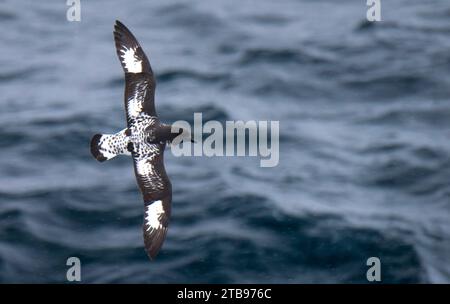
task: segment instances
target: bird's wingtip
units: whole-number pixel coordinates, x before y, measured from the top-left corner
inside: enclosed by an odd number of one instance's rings
[[[114,28],[114,29],[116,32],[122,29],[126,29],[126,27],[123,23],[116,19],[115,21]]]

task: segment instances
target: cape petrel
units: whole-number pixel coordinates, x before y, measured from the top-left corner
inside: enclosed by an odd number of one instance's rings
[[[154,100],[156,82],[149,61],[138,41],[128,29],[117,20],[114,29],[114,37],[117,54],[125,73],[125,94],[124,98],[127,124],[127,128],[115,134],[97,134],[93,136],[90,147],[92,155],[100,162],[110,159],[118,155],[131,155],[134,163],[134,170],[138,185],[142,193],[145,207],[144,214],[143,233],[145,248],[148,255],[152,260],[158,253],[166,236],[171,210],[172,189],[170,181],[165,171],[163,157],[166,144],[179,135],[190,136],[187,130],[181,130],[177,133],[171,133],[171,126],[160,122],[155,109]]]

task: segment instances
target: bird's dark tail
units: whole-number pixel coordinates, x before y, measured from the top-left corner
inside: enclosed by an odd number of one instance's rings
[[[123,154],[130,154],[127,149],[127,146],[129,142],[129,138],[126,134],[126,130],[123,130],[115,134],[97,134],[92,137],[90,145],[90,151],[94,158],[101,162],[111,159],[118,155]]]

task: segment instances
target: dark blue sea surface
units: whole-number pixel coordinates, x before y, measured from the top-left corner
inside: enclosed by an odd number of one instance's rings
[[[66,1],[0,1],[0,282],[66,282],[67,257],[80,257],[83,283],[190,283],[366,283],[367,258],[380,257],[383,283],[450,283],[450,1],[382,0],[382,23],[367,23],[365,1],[301,0],[264,1],[250,0],[187,1],[81,1],[81,22],[66,21]],[[123,74],[115,52],[112,31],[116,18],[128,26],[139,39],[150,60],[157,77],[156,104],[161,119],[170,122],[181,119],[192,121],[193,112],[203,112],[203,120],[276,120],[280,122],[280,163],[274,168],[261,168],[256,157],[175,157],[166,150],[166,168],[173,185],[172,219],[166,241],[156,261],[149,261],[144,251],[142,235],[143,203],[135,181],[131,158],[121,157],[98,164],[89,153],[89,140],[96,132],[111,133],[124,129]]]

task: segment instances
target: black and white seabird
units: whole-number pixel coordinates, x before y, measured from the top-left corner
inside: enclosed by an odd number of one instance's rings
[[[164,167],[164,151],[166,144],[181,134],[190,136],[186,130],[181,130],[177,133],[171,133],[171,125],[161,123],[155,110],[154,99],[156,82],[149,61],[139,43],[130,31],[121,22],[117,21],[114,28],[114,35],[116,50],[125,74],[125,105],[127,124],[127,128],[115,134],[97,134],[93,136],[90,147],[92,155],[100,162],[110,159],[118,155],[132,155],[136,179],[143,196],[145,210],[144,215],[143,233],[146,252],[152,260],[157,255],[164,241],[167,231],[171,210],[172,188]]]

